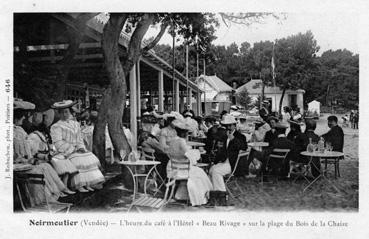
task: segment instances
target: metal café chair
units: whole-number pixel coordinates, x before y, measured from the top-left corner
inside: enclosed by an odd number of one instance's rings
[[[40,174],[21,173],[14,174],[14,181],[16,185],[17,192],[23,212],[46,212],[55,213],[64,211],[68,213],[72,204],[68,203],[63,203],[56,201],[49,201],[47,196],[45,184],[44,175]],[[28,186],[29,184],[38,185],[42,185],[45,198],[45,202],[36,205],[34,201],[31,196]],[[25,194],[22,197],[21,187],[24,188]],[[28,202],[26,203],[27,198]]]
[[[277,171],[277,172],[281,170],[281,167],[276,165],[283,165],[289,152],[290,152],[290,149],[283,149],[275,148],[269,156],[267,160],[265,168],[265,173],[263,170],[261,173],[261,183],[263,184],[264,179],[265,175],[266,177],[273,176],[277,179],[278,175],[275,171]]]
[[[189,158],[185,160],[171,159],[171,168],[172,172],[171,175],[168,175],[168,183],[170,183],[174,180],[174,184],[172,190],[173,190],[175,194],[179,186],[180,185],[184,186],[185,183],[186,185],[189,178],[190,162]],[[187,205],[189,202],[189,198],[187,190],[186,189],[187,195],[183,195],[187,198],[183,199],[181,198],[177,200],[186,200]]]
[[[132,203],[128,209],[128,212],[135,208],[140,212],[141,212],[146,209],[150,209],[156,211],[160,211],[169,203],[173,196],[174,192],[175,181],[173,180],[165,184],[166,188],[166,190],[163,198],[157,198],[153,196],[149,195],[144,195],[140,197],[133,202]]]
[[[155,167],[152,174],[153,176],[154,181],[156,189],[155,193],[153,194],[155,195],[165,183],[165,181],[162,177],[158,171],[159,170]],[[141,149],[142,155],[145,159],[146,160],[150,160],[155,161],[156,159],[154,154],[155,152],[155,150],[151,148],[145,147],[144,147]],[[159,178],[160,184],[158,187],[157,183],[157,178]]]
[[[249,155],[249,151],[240,151],[237,158],[235,165],[231,173],[224,176],[224,180],[226,188],[226,190],[231,197],[234,198],[236,197],[234,195],[229,188],[229,185],[232,179],[235,178],[235,182],[238,188],[240,188],[239,187],[236,180],[235,175],[234,175],[237,169],[237,167],[241,158],[244,157],[248,157]]]

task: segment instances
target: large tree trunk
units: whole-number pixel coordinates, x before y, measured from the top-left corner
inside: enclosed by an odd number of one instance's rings
[[[132,150],[124,134],[122,121],[126,98],[127,89],[126,80],[131,70],[139,58],[143,51],[151,49],[160,39],[165,32],[167,24],[162,25],[161,30],[155,39],[143,49],[141,49],[142,40],[149,27],[153,22],[154,18],[153,14],[145,14],[137,24],[135,29],[132,35],[127,49],[123,56],[123,65],[119,58],[119,47],[118,43],[120,34],[129,14],[122,14],[111,13],[109,20],[104,26],[102,40],[102,46],[105,65],[110,84],[108,89],[103,96],[103,102],[99,110],[99,115],[105,115],[98,117],[97,126],[94,133],[94,152],[102,158],[103,154],[105,162],[105,147],[100,146],[105,144],[105,128],[107,123],[109,132],[115,152],[119,154],[121,158],[125,158]],[[132,102],[131,107],[136,106]]]
[[[127,17],[123,14],[111,14],[108,22],[104,27],[103,33],[102,46],[106,70],[110,83],[110,90],[104,93],[110,92],[110,96],[104,95],[105,105],[100,106],[99,116],[101,114],[107,113],[107,119],[109,134],[111,138],[114,149],[121,157],[124,157],[130,153],[131,149],[125,136],[123,129],[122,120],[126,97],[127,90],[126,79],[126,72],[124,72],[118,53],[119,50],[118,45],[119,36]],[[98,122],[101,128],[103,126],[103,122],[99,122]],[[102,121],[103,117],[99,118]]]
[[[282,105],[286,89],[286,87],[284,87],[282,93],[281,98],[279,104],[279,112],[278,110],[279,116],[283,115],[281,114],[282,110]]]

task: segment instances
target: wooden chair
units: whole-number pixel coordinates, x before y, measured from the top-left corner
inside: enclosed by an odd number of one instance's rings
[[[20,202],[22,208],[24,212],[46,212],[55,213],[59,212],[64,211],[68,213],[72,204],[68,203],[63,203],[55,201],[49,201],[47,196],[45,184],[44,175],[40,174],[20,173],[14,174],[14,179],[16,186],[17,192]],[[31,196],[28,186],[29,184],[42,185],[44,191],[45,201],[43,203],[36,205]],[[20,186],[24,188],[26,196],[22,198],[22,192],[21,194]],[[26,197],[29,201],[26,205],[25,201]]]
[[[240,151],[237,158],[234,168],[231,173],[224,176],[224,180],[226,188],[226,190],[231,197],[234,198],[236,198],[235,197],[229,189],[229,184],[232,178],[233,178],[240,160],[242,157],[246,157],[249,156],[250,151]],[[234,183],[236,183],[238,188],[239,188],[237,182]],[[240,191],[242,191],[241,189]]]
[[[271,173],[272,172],[273,172],[272,168],[273,168],[271,164],[278,164],[283,165],[289,152],[290,152],[290,149],[281,149],[275,148],[277,149],[273,149],[272,153],[269,156],[266,163],[265,170],[267,172],[269,172],[265,174],[262,170],[261,175],[261,182],[263,185],[264,177],[264,176],[268,177],[269,176],[273,176],[276,178],[279,176]],[[282,169],[279,166],[278,170]]]

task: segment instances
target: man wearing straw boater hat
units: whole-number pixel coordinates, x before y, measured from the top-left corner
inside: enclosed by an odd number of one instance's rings
[[[246,137],[237,131],[236,130],[236,126],[237,122],[233,116],[229,115],[225,115],[221,123],[225,127],[226,131],[227,138],[224,140],[222,148],[218,150],[215,160],[215,165],[211,167],[209,172],[213,185],[214,191],[220,191],[225,192],[226,190],[224,181],[223,177],[231,172],[234,167],[240,150],[246,150],[247,146]]]

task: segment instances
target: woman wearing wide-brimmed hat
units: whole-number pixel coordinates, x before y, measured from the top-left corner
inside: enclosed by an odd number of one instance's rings
[[[87,151],[81,136],[81,131],[79,123],[72,119],[72,108],[76,103],[68,99],[63,101],[54,103],[52,108],[57,109],[60,116],[60,120],[51,126],[51,136],[57,152],[58,154],[54,157],[60,160],[70,160],[77,169],[80,172],[71,178],[71,183],[74,188],[81,192],[93,191],[95,187],[100,187],[100,184],[104,182],[104,177],[99,169],[100,163],[97,157],[91,152]]]
[[[67,186],[69,177],[74,174],[78,173],[77,168],[68,160],[59,160],[56,158],[52,158],[55,153],[55,148],[52,142],[50,134],[48,122],[46,121],[46,117],[41,117],[44,118],[40,121],[33,121],[35,131],[29,134],[28,139],[31,149],[32,155],[39,159],[48,161],[53,167],[57,173],[62,179],[65,185]],[[71,194],[75,193],[66,188],[65,192]]]
[[[292,140],[290,141],[294,142],[296,138],[297,137],[302,133],[301,126],[304,124],[299,120],[287,120],[288,123],[290,123],[290,130],[287,136],[287,139]]]
[[[176,132],[172,123],[176,118],[181,118],[183,119],[182,115],[176,112],[170,112],[172,113],[167,114],[169,113],[164,114],[162,117],[165,121],[165,126],[160,130],[159,141],[161,146],[164,150],[165,153],[169,147],[170,142],[177,136]]]
[[[30,193],[33,201],[36,205],[46,201],[45,194],[46,193],[47,200],[51,201],[56,200],[61,196],[67,196],[62,192],[69,192],[66,187],[60,179],[55,171],[50,164],[43,162],[39,162],[35,159],[34,154],[31,147],[29,138],[26,132],[21,126],[26,117],[28,110],[33,110],[35,107],[35,105],[29,102],[24,101],[14,100],[14,113],[13,118],[14,122],[14,126],[13,130],[14,168],[16,168],[16,165],[28,165],[32,164],[28,173],[40,174],[44,175],[45,183],[45,189],[40,185],[29,185]]]
[[[167,166],[167,174],[168,178],[179,177],[188,178],[187,184],[187,188],[190,201],[193,206],[202,205],[207,203],[207,195],[210,190],[212,190],[212,186],[211,182],[205,172],[200,168],[193,165],[197,163],[196,162],[200,157],[200,153],[198,150],[194,150],[187,144],[186,140],[188,131],[190,127],[183,119],[177,119],[172,122],[172,124],[175,129],[177,134],[170,143],[168,150],[168,155],[170,159]],[[190,168],[191,169],[187,170],[183,168],[190,160]],[[182,190],[178,190],[179,195]]]

